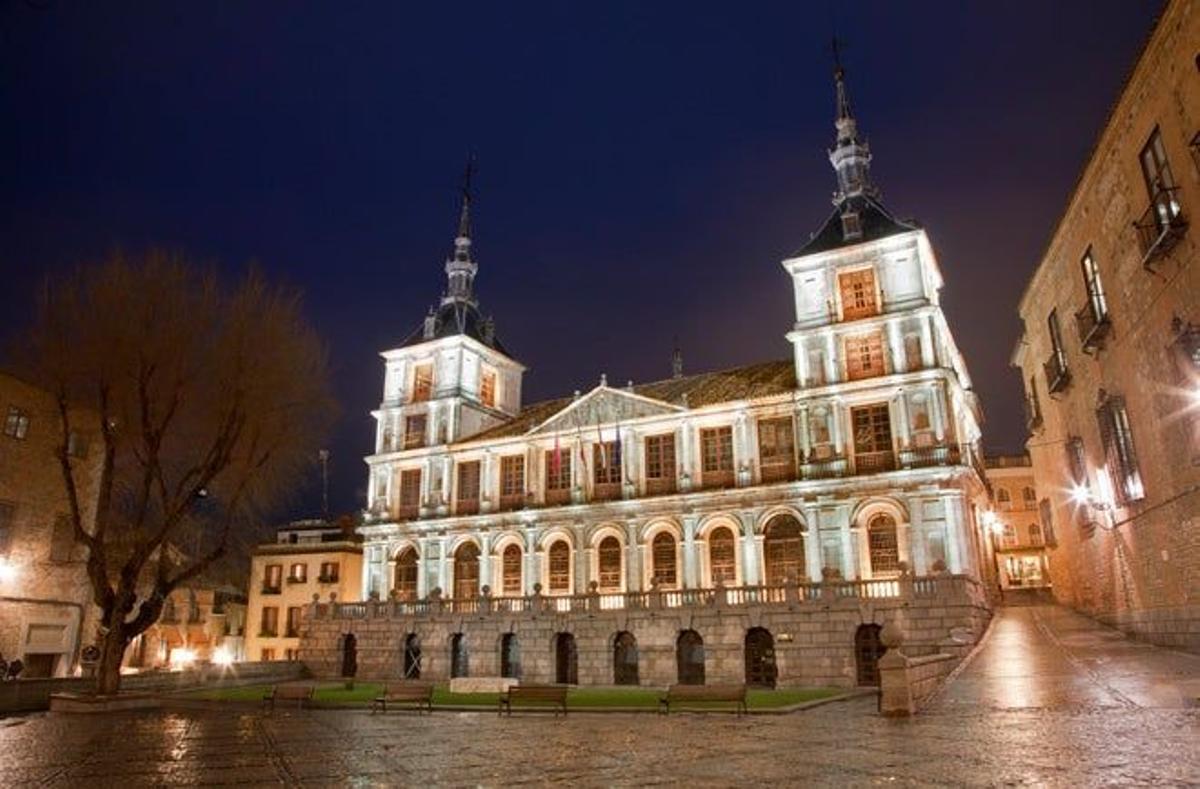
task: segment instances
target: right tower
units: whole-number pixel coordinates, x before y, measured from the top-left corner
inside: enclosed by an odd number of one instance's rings
[[[827,469],[830,477],[841,476],[852,462],[854,475],[879,473],[897,493],[929,483],[909,479],[915,469],[943,466],[948,472],[939,486],[950,502],[961,502],[958,537],[970,544],[934,546],[915,538],[913,556],[918,574],[938,569],[939,561],[953,573],[973,568],[988,582],[995,576],[991,541],[980,527],[987,502],[980,444],[981,413],[967,370],[940,307],[941,272],[926,232],[912,221],[899,220],[884,207],[870,174],[871,154],[852,113],[843,68],[835,69],[837,143],[828,155],[838,178],[832,214],[799,250],[781,263],[793,280],[796,320],[787,337],[793,346],[797,386],[808,405],[800,426],[802,453],[812,475]],[[912,513],[913,527],[919,530],[921,513]]]

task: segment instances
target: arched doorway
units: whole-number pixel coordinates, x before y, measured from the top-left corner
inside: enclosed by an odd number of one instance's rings
[[[578,664],[576,643],[573,635],[569,633],[557,633],[555,643],[556,682],[560,684],[578,684]]]
[[[613,651],[613,666],[614,684],[621,685],[639,685],[638,652],[636,638],[629,631],[621,631],[615,636]]]
[[[416,551],[410,547],[405,549],[396,559],[395,568],[394,588],[396,599],[403,601],[417,600],[418,559]]]
[[[421,674],[421,650],[419,636],[413,632],[405,637],[403,659],[403,679],[419,679]]]
[[[467,642],[464,633],[455,633],[451,638],[451,678],[467,677],[469,674],[469,658]]]
[[[357,640],[355,634],[348,633],[343,636],[341,674],[342,677],[353,678],[357,672]]]
[[[807,575],[805,565],[805,551],[802,526],[794,516],[781,514],[771,518],[765,529],[763,548],[764,552],[766,584],[770,586],[779,586],[795,582]]]
[[[886,651],[880,640],[881,625],[876,624],[863,624],[857,630],[855,636],[855,652],[858,686],[879,686],[879,679],[878,660]]]
[[[479,587],[479,548],[472,542],[466,542],[457,549],[454,556],[454,597],[459,600],[473,598],[478,595]]]
[[[512,632],[503,634],[500,645],[500,656],[501,676],[507,678],[519,678],[520,672],[520,666],[519,643],[516,635]]]
[[[756,627],[747,631],[744,644],[745,656],[745,680],[748,685],[771,688],[775,687],[777,675],[773,636],[766,628]]]
[[[679,684],[690,685],[705,685],[705,657],[703,640],[697,632],[689,629],[681,632],[677,639],[676,651],[677,663],[677,679]]]

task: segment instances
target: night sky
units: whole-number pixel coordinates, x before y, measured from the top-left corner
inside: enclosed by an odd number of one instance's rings
[[[874,174],[888,208],[927,227],[945,275],[944,306],[984,404],[988,449],[1018,452],[1023,442],[1019,378],[1007,363],[1019,331],[1015,305],[1161,3],[1157,2],[899,3],[139,3],[0,0],[0,333],[13,334],[28,322],[30,297],[44,274],[125,247],[170,246],[238,272],[251,260],[307,293],[306,311],[329,344],[342,416],[333,433],[331,497],[335,511],[361,506],[382,376],[381,352],[409,333],[440,294],[456,221],[458,181],[468,149],[479,155],[474,244],[482,309],[495,315],[498,335],[526,366],[525,403],[590,388],[604,371],[613,383],[669,377],[673,338],[678,337],[688,373],[789,356],[790,282],[778,262],[801,245],[830,212],[833,99],[829,39],[836,24],[856,115],[875,155]],[[320,511],[316,468],[311,479],[279,513],[280,518]]]

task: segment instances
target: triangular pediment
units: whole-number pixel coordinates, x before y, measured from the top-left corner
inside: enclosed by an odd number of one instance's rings
[[[627,391],[602,385],[577,399],[530,430],[528,435],[562,432],[573,432],[600,425],[608,425],[648,417],[669,415],[683,411],[682,407]]]

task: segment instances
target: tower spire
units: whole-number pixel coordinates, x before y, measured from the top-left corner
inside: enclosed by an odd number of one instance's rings
[[[471,257],[471,222],[470,215],[472,199],[471,182],[476,169],[474,155],[469,155],[463,177],[461,191],[461,204],[457,234],[454,243],[453,255],[446,261],[445,268],[448,279],[448,288],[442,303],[457,302],[465,302],[474,304],[473,283],[478,267]]]
[[[833,198],[834,204],[846,208],[845,203],[851,198],[863,196],[878,197],[878,191],[871,181],[869,171],[872,157],[867,143],[859,139],[856,121],[851,110],[844,70],[841,62],[839,42],[835,36],[832,46],[835,67],[834,76],[837,103],[835,123],[837,134],[835,147],[829,152],[830,160],[838,176],[838,189]]]

